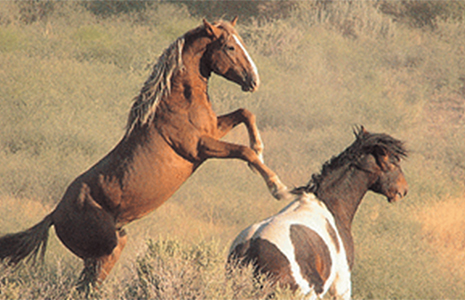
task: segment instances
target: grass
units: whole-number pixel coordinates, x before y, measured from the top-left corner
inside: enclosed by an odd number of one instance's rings
[[[256,114],[265,145],[265,161],[289,185],[302,185],[332,156],[338,154],[353,141],[352,127],[361,123],[372,132],[385,132],[406,141],[411,156],[402,164],[411,189],[405,201],[391,205],[378,195],[368,194],[354,221],[356,262],[353,274],[353,298],[456,299],[465,297],[463,228],[464,158],[464,71],[465,28],[461,19],[437,20],[434,29],[413,27],[393,21],[369,2],[335,2],[326,11],[311,10],[312,2],[298,2],[289,16],[278,20],[239,22],[238,29],[259,69],[262,85],[255,94],[244,94],[239,87],[216,76],[211,77],[209,92],[218,115],[244,106]],[[190,15],[187,9],[169,3],[155,4],[146,9],[101,17],[91,13],[78,2],[56,2],[47,17],[30,23],[23,22],[19,2],[3,1],[0,5],[0,190],[0,234],[23,230],[37,223],[56,205],[69,182],[107,153],[122,137],[129,107],[163,49],[184,32],[201,23],[201,19]],[[129,241],[120,261],[101,290],[92,295],[97,298],[128,299],[155,297],[166,299],[194,298],[209,299],[259,299],[265,297],[247,271],[228,280],[223,269],[229,243],[246,226],[275,213],[286,204],[273,201],[262,180],[241,162],[213,160],[204,164],[168,202],[149,216],[127,226]],[[33,267],[23,265],[17,270],[0,270],[0,299],[80,299],[73,286],[82,268],[81,262],[59,243],[52,230],[45,265]],[[247,144],[246,130],[240,126],[225,139]],[[278,291],[277,299],[291,298],[287,291]]]
[[[421,212],[418,217],[422,225],[422,231],[425,236],[424,238],[430,246],[432,252],[439,262],[441,271],[448,277],[458,280],[464,277],[464,271],[461,267],[461,263],[465,257],[465,235],[463,230],[465,221],[463,217],[464,205],[460,198],[453,198],[449,199],[445,198],[440,201],[429,206],[426,210]],[[456,284],[454,281],[451,286]]]

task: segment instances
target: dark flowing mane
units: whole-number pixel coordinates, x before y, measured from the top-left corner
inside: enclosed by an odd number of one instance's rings
[[[369,153],[373,153],[377,149],[399,160],[407,156],[407,150],[406,150],[403,142],[392,137],[386,134],[375,134],[369,133],[362,127],[358,129],[354,129],[354,133],[357,139],[353,143],[337,156],[335,156],[323,164],[321,172],[318,174],[313,174],[311,179],[306,186],[296,188],[291,192],[298,194],[305,192],[317,193],[322,181],[335,170],[347,165],[353,165],[358,163],[360,157]]]

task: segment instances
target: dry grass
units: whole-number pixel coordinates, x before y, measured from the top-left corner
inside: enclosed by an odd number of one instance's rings
[[[427,207],[419,216],[422,226],[422,230],[425,236],[425,239],[431,247],[434,254],[437,258],[437,262],[445,274],[460,278],[465,278],[465,270],[463,266],[465,259],[465,203],[462,196],[461,198],[444,199]]]

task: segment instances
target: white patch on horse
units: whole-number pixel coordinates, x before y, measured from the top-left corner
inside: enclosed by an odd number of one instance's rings
[[[245,48],[238,37],[234,34],[232,35],[237,44],[238,44],[245,54],[245,55],[247,59],[251,65],[254,73],[258,81],[259,76],[258,75],[258,70],[255,64]]]

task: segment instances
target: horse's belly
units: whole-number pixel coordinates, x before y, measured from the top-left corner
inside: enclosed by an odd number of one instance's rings
[[[137,219],[141,218],[154,210],[160,206],[173,195],[188,178],[194,170],[194,164],[177,155],[174,152],[169,155],[155,155],[148,157],[143,157],[135,158],[130,173],[127,184],[127,188],[123,193],[117,219],[118,225],[123,225]]]

